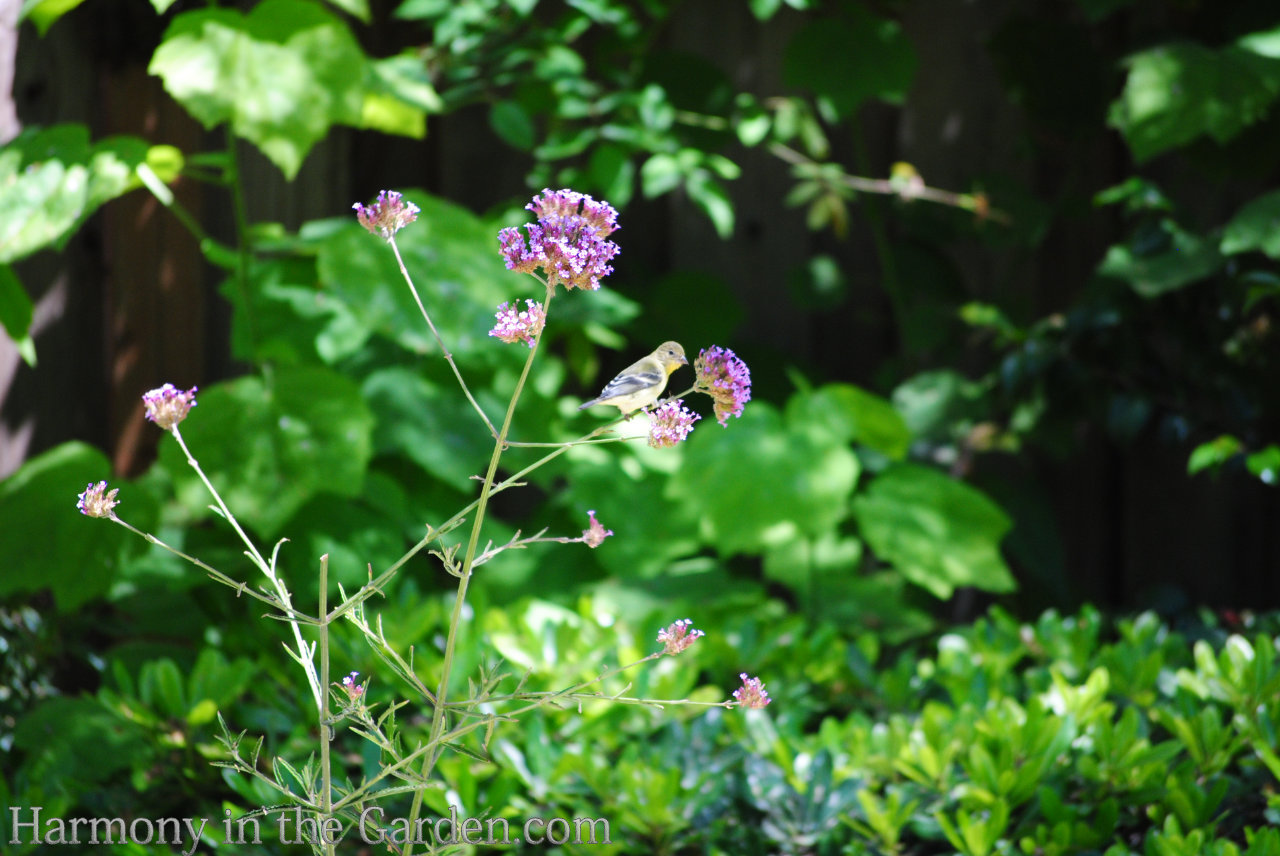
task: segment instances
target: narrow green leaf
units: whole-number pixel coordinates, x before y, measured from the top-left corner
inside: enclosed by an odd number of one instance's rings
[[[726,240],[732,237],[734,228],[734,208],[726,190],[720,182],[705,171],[699,170],[690,175],[686,183],[686,188],[690,198],[708,216],[721,239]]]
[[[0,323],[9,337],[16,344],[25,363],[33,368],[36,363],[34,344],[29,332],[33,313],[33,305],[12,267],[8,264],[0,265]]]

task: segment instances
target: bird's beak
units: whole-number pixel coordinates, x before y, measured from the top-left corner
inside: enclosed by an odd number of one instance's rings
[[[687,365],[688,363],[687,357],[681,355],[680,362],[683,364]]]

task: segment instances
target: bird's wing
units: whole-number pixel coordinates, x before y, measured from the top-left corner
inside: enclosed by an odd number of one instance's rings
[[[602,401],[631,394],[652,386],[662,381],[663,377],[660,368],[646,369],[638,371],[628,371],[610,381],[602,391],[598,399]]]

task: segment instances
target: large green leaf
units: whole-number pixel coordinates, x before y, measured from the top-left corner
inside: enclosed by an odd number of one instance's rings
[[[1258,33],[1220,51],[1190,43],[1161,45],[1128,58],[1129,73],[1122,96],[1112,105],[1108,122],[1123,135],[1139,163],[1205,135],[1220,143],[1228,142],[1248,126],[1263,118],[1280,92],[1280,62],[1270,52],[1270,41]]]
[[[593,558],[616,577],[628,581],[656,577],[669,570],[675,560],[693,553],[699,548],[698,531],[699,511],[684,502],[672,502],[669,496],[669,480],[663,472],[639,464],[647,458],[675,465],[680,459],[678,449],[651,450],[639,448],[634,456],[629,451],[605,446],[577,448],[565,456],[574,461],[568,469],[571,479],[556,498],[567,508],[573,527],[567,534],[576,536],[588,526],[587,510],[596,510],[598,521],[616,534],[591,553]],[[573,577],[574,568],[566,562],[563,571],[557,566],[555,574]],[[638,416],[623,431],[644,430],[636,424],[646,417]],[[565,545],[564,550],[587,549],[579,545]]]
[[[901,103],[914,76],[916,57],[910,42],[897,22],[875,15],[858,3],[848,3],[842,16],[814,19],[797,33],[788,46],[784,62],[784,81],[790,86],[808,89],[831,104],[840,116],[850,116],[865,100],[876,99],[892,103]]]
[[[1280,191],[1272,191],[1252,201],[1239,210],[1225,227],[1219,250],[1227,255],[1250,251],[1260,251],[1272,258],[1280,258]]]
[[[364,383],[363,393],[381,416],[375,438],[378,454],[398,454],[413,460],[425,470],[460,491],[472,489],[467,480],[483,472],[493,448],[493,442],[485,426],[451,377],[444,389],[408,369],[392,367],[373,372]],[[496,411],[490,418],[500,418]]]
[[[850,384],[828,384],[816,390],[798,393],[789,400],[787,410],[789,422],[826,432],[838,443],[856,442],[895,460],[905,458],[912,437],[903,418],[889,401]]]
[[[323,368],[304,367],[276,370],[269,384],[259,377],[244,377],[200,391],[199,403],[181,427],[184,440],[236,518],[270,538],[305,502],[320,493],[358,496],[372,451],[373,418],[353,381]],[[160,448],[160,461],[173,476],[177,493],[187,505],[196,509],[213,503],[203,484],[187,464],[178,444],[166,438]]]
[[[405,195],[421,208],[417,221],[401,231],[395,240],[431,317],[451,350],[462,353],[491,349],[499,343],[488,336],[499,302],[536,295],[534,279],[505,272],[496,236],[498,229],[458,206],[425,194],[410,192]],[[413,353],[438,353],[438,348],[385,242],[355,226],[335,232],[320,247],[317,264],[325,299],[333,298],[342,307],[333,320],[337,327],[322,333],[317,345],[326,360],[353,354],[374,333],[386,336]]]
[[[1203,279],[1215,273],[1222,266],[1222,257],[1215,243],[1183,229],[1171,220],[1163,220],[1155,229],[1142,230],[1131,243],[1111,246],[1098,269],[1099,274],[1125,280],[1142,297],[1153,298]]]
[[[0,484],[0,516],[6,533],[0,540],[0,595],[51,589],[60,610],[70,610],[107,591],[123,557],[144,551],[145,542],[108,520],[85,517],[76,510],[76,498],[89,483],[109,478],[111,466],[102,452],[80,443],[65,443],[29,461]],[[122,486],[118,514],[146,532],[154,519],[154,507],[141,492],[130,492],[127,486]]]
[[[42,129],[28,129],[0,149],[0,264],[14,261],[46,247],[61,247],[87,217],[104,203],[142,185],[144,171],[161,172],[160,179],[171,180],[181,166],[181,158],[174,158],[174,150],[166,146],[151,147],[142,139],[131,137],[111,137],[91,144],[86,126],[66,124]]]
[[[701,518],[702,536],[724,553],[757,552],[800,535],[815,537],[825,534],[848,515],[848,499],[860,473],[860,463],[844,442],[809,431],[805,425],[783,417],[766,402],[751,402],[740,417],[723,428],[706,417],[686,442],[683,462],[671,479],[668,494]]]
[[[1015,582],[999,551],[999,543],[1011,526],[1008,516],[981,492],[938,471],[917,464],[896,464],[883,471],[853,500],[853,512],[861,533],[878,557],[939,598],[948,598],[958,586],[973,586],[987,591],[1002,592],[1014,590]]]
[[[234,133],[251,141],[291,179],[312,146],[326,135],[332,123],[361,126],[369,63],[355,38],[339,18],[317,4],[303,0],[263,0],[247,16],[226,7],[185,12],[173,20],[148,69],[163,79],[166,90],[208,129],[226,121]]]

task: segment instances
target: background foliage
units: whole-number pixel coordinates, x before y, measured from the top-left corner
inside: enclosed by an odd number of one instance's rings
[[[571,185],[623,208],[618,281],[589,299],[566,300],[514,429],[519,440],[562,440],[582,432],[575,402],[655,340],[731,344],[754,370],[756,398],[730,432],[705,422],[680,450],[577,449],[498,504],[494,541],[544,526],[573,534],[590,508],[619,535],[589,554],[540,544],[485,567],[474,618],[476,670],[483,639],[552,688],[646,643],[673,614],[691,612],[709,633],[697,673],[656,673],[652,692],[674,696],[730,681],[744,660],[772,662],[770,719],[689,719],[597,710],[513,730],[491,763],[459,758],[446,776],[465,803],[621,817],[621,851],[843,852],[1277,852],[1280,842],[1261,832],[1278,766],[1268,697],[1274,648],[1268,620],[1231,639],[1197,616],[1194,660],[1154,616],[1111,625],[1092,611],[1021,625],[1001,612],[940,639],[942,615],[969,617],[992,595],[1027,614],[1093,597],[1120,603],[1271,607],[1277,467],[1274,335],[1280,221],[1274,100],[1280,96],[1280,18],[1270,4],[1091,3],[982,13],[976,35],[927,3],[404,2],[396,6],[266,0],[239,8],[154,4],[146,68],[204,131],[188,149],[142,132],[103,137],[81,115],[26,130],[0,153],[0,321],[29,366],[56,359],[32,334],[42,251],[75,249],[115,207],[148,194],[190,232],[229,312],[227,370],[209,378],[147,377],[133,395],[167,380],[203,387],[185,435],[228,501],[262,538],[288,537],[284,568],[299,598],[314,597],[314,557],[329,552],[337,581],[356,586],[469,497],[488,444],[401,286],[393,259],[345,210],[393,183],[424,210],[400,244],[452,351],[492,414],[514,383],[520,357],[486,336],[497,303],[525,296],[497,259],[495,235],[533,189]],[[6,796],[64,815],[206,814],[266,798],[211,770],[213,710],[266,735],[274,751],[306,737],[274,628],[169,558],[76,517],[66,497],[112,470],[101,450],[75,442],[44,449],[0,485],[6,666]],[[155,464],[128,481],[121,512],[134,524],[220,567],[238,559],[172,444],[161,443]],[[270,183],[300,177],[336,138],[354,154],[328,205],[276,222],[254,216]],[[448,611],[437,566],[422,562],[384,613],[399,642],[428,646]],[[948,52],[961,52],[991,113],[957,96],[952,125],[928,125]],[[92,11],[37,2],[26,13],[48,40]],[[454,153],[434,176],[413,168],[426,143]],[[742,58],[706,49],[706,31],[751,48]],[[87,768],[74,762],[106,739],[111,760]],[[699,769],[716,783],[709,798],[687,777]],[[596,745],[590,764],[558,749]],[[1081,480],[1107,495],[1093,506]]]

